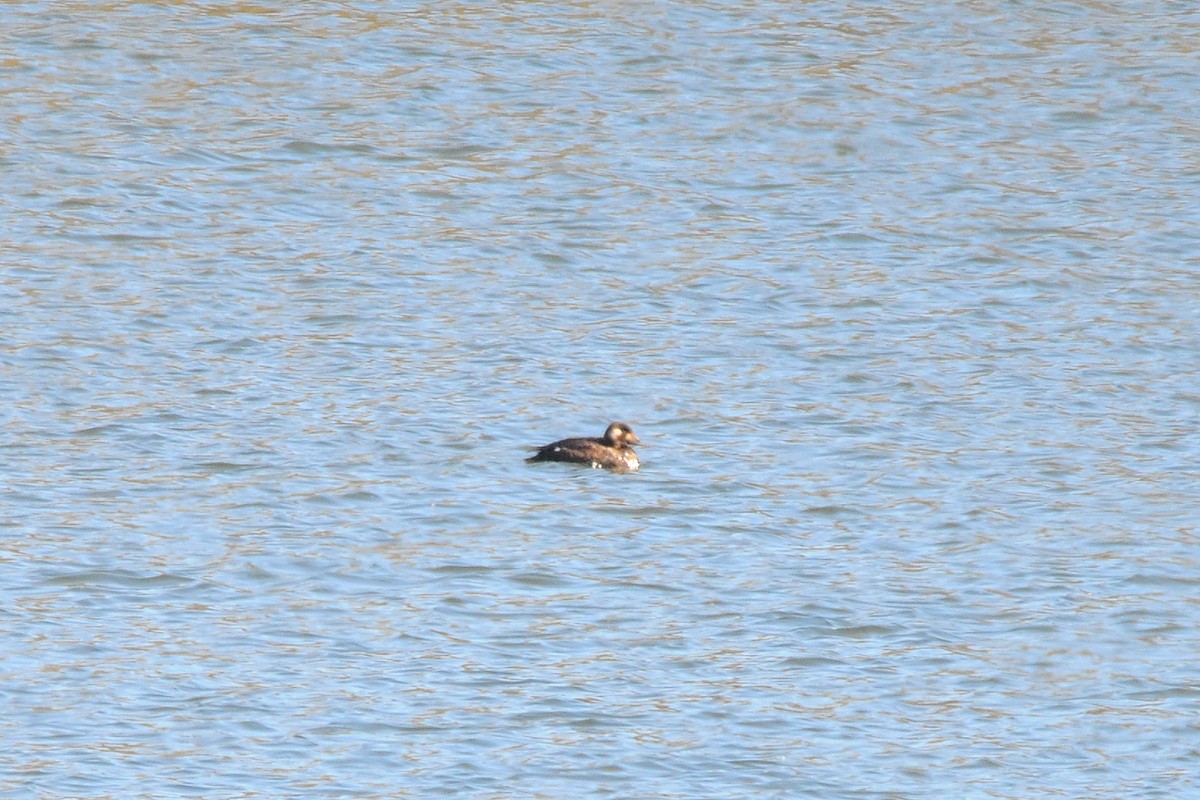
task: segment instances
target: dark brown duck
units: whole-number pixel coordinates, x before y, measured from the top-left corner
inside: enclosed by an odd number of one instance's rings
[[[538,452],[525,460],[530,463],[549,461],[574,463],[621,472],[637,471],[640,466],[639,459],[630,445],[641,441],[626,423],[615,422],[609,425],[603,437],[597,438],[584,437],[563,439],[538,448]]]

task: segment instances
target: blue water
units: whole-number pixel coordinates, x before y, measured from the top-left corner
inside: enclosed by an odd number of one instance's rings
[[[1195,790],[1200,637],[1197,482],[1200,343],[1195,324],[1198,114],[1193,45],[1200,18],[1188,5],[891,4],[887,7],[770,3],[751,6],[417,5],[188,6],[8,5],[0,70],[2,207],[0,353],[0,790],[7,797],[97,797],[1180,798]],[[630,422],[644,443],[637,475],[523,463],[530,448],[566,436],[599,435],[612,419]]]

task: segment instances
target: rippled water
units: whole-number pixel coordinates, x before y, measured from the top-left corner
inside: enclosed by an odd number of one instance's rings
[[[1196,422],[1200,406],[1196,232],[1200,206],[1199,16],[1190,3],[590,4],[119,4],[7,4],[0,69],[2,495],[0,788],[7,797],[450,797],[1181,798],[1196,790],[1200,634]],[[598,435],[613,418],[630,422],[645,443],[638,475],[524,464],[525,448],[568,435]]]

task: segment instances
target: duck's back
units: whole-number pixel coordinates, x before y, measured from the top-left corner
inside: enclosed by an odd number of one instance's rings
[[[592,461],[598,454],[611,449],[596,438],[569,438],[554,442],[539,448],[536,454],[526,460],[530,462],[550,461],[573,462],[583,462]]]
[[[594,467],[625,471],[635,471],[641,466],[632,448],[608,445],[598,438],[570,438],[551,443],[538,449],[536,454],[526,459],[529,462],[543,462],[547,461],[577,463]]]

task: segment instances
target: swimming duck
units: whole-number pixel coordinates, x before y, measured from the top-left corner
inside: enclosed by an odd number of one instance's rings
[[[576,463],[620,472],[636,472],[640,466],[639,459],[630,444],[641,442],[628,424],[615,422],[609,425],[602,438],[583,437],[563,439],[541,447],[536,454],[526,459],[529,463],[549,461]]]

